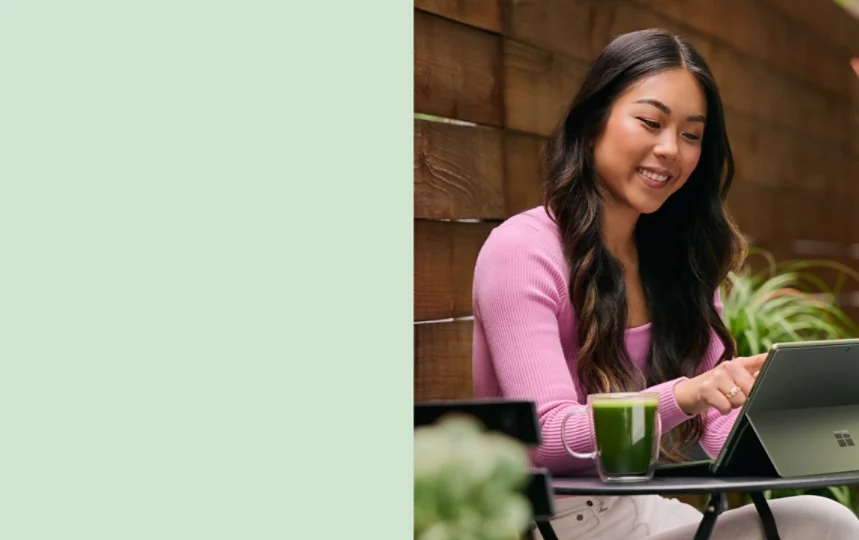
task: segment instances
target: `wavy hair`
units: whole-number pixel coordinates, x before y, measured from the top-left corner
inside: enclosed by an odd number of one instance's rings
[[[710,69],[698,53],[680,37],[655,28],[621,35],[606,47],[588,71],[565,116],[551,136],[546,148],[546,193],[544,205],[557,222],[570,269],[569,294],[577,315],[577,339],[580,350],[576,365],[578,382],[588,393],[635,391],[681,376],[694,377],[709,346],[713,329],[726,349],[720,361],[736,355],[736,345],[714,306],[714,294],[730,270],[740,267],[747,247],[724,204],[734,173],[734,163],[727,135],[721,98]],[[600,135],[616,98],[639,79],[673,68],[684,68],[696,78],[706,98],[707,118],[699,162],[685,184],[656,211],[639,217],[634,234],[639,254],[639,270],[651,322],[651,341],[645,376],[633,365],[624,343],[627,318],[627,298],[622,266],[608,251],[601,240],[601,187],[593,165],[591,142]],[[663,457],[675,461],[683,458],[683,450],[698,441],[704,429],[701,415],[664,434],[661,442]]]

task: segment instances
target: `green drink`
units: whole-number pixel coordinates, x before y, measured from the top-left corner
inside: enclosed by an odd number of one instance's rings
[[[658,401],[639,401],[617,399],[613,400],[600,400],[592,403],[592,414],[597,450],[605,472],[612,475],[635,475],[646,474],[653,456],[654,439],[656,432]]]
[[[595,452],[582,454],[571,451],[564,439],[564,444],[568,452],[575,457],[596,459],[598,472],[603,481],[614,482],[645,481],[652,478],[653,468],[658,456],[659,439],[661,435],[661,427],[658,413],[659,393],[618,393],[614,394],[595,394],[588,397],[588,407],[577,410],[567,415],[564,425],[571,415],[589,411],[592,419]],[[562,434],[566,432],[562,426]]]

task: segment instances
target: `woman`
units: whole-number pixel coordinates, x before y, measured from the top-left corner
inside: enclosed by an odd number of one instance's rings
[[[718,454],[765,357],[735,358],[736,347],[721,317],[722,306],[717,290],[729,271],[740,266],[746,246],[722,204],[732,181],[733,165],[719,92],[705,61],[684,40],[663,31],[647,30],[623,35],[608,45],[590,69],[567,114],[549,140],[545,205],[512,217],[493,231],[478,257],[474,279],[474,381],[476,397],[524,398],[536,401],[544,443],[533,454],[535,463],[559,475],[595,474],[593,462],[574,459],[564,450],[559,429],[566,413],[586,402],[588,393],[644,390],[659,392],[663,456],[677,459],[685,448],[698,444],[711,458]],[[694,507],[658,496],[558,498],[553,526],[561,539],[691,539],[702,516]],[[859,520],[846,508],[825,498],[805,496],[773,501],[771,507],[783,538],[859,539]],[[712,538],[763,538],[757,514],[750,506],[723,513]],[[566,440],[579,452],[591,451],[589,418],[575,414],[567,424]]]

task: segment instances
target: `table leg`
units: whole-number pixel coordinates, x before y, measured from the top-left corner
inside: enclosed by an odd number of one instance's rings
[[[773,515],[762,492],[752,492],[750,495],[760,517],[764,531],[767,540],[780,540],[780,538]]]
[[[704,512],[704,516],[702,519],[693,540],[708,540],[711,534],[718,516],[726,506],[726,494],[722,493],[716,493],[711,495],[710,499]]]
[[[538,528],[543,540],[559,540],[553,529],[551,525],[548,521],[536,521],[537,528]]]

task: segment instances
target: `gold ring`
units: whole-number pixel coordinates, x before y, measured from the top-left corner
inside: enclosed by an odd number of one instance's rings
[[[726,398],[730,399],[736,395],[742,390],[739,386],[734,386],[729,392],[724,394]]]

